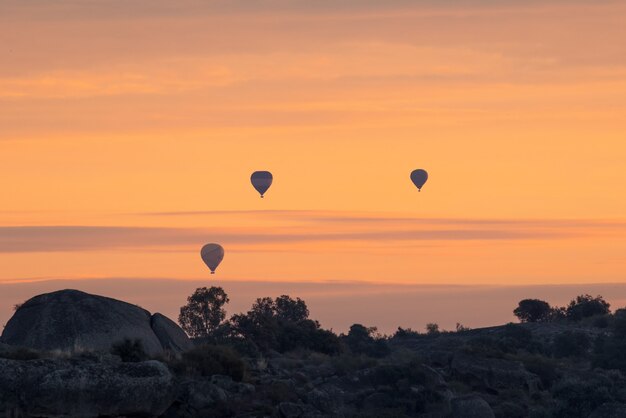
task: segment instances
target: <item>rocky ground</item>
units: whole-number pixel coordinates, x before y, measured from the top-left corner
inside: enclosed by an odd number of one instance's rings
[[[67,416],[262,417],[513,417],[626,417],[626,380],[620,372],[592,368],[584,358],[551,358],[524,350],[505,347],[549,343],[552,338],[571,327],[557,324],[526,324],[428,336],[411,335],[389,339],[390,353],[380,358],[349,354],[330,356],[308,351],[297,351],[285,354],[271,353],[252,359],[245,359],[244,375],[202,375],[182,369],[176,360],[166,359],[124,363],[118,356],[88,353],[66,357],[57,353],[38,353],[5,345],[1,346],[0,363],[0,411],[10,416],[60,417]],[[600,330],[587,328],[582,330],[592,336]]]
[[[0,416],[15,417],[257,417],[290,418],[336,417],[511,418],[521,417],[598,418],[626,417],[626,310],[572,319],[563,318],[539,323],[509,324],[497,327],[469,330],[461,327],[455,332],[440,332],[433,325],[426,334],[400,329],[392,336],[379,336],[374,329],[355,324],[346,335],[336,335],[310,320],[304,302],[283,297],[277,301],[299,307],[302,314],[294,319],[278,309],[255,309],[224,323],[223,332],[202,341],[190,341],[176,324],[158,313],[153,315],[133,305],[75,291],[62,291],[36,297],[19,306],[0,339]],[[265,298],[256,307],[277,306]]]

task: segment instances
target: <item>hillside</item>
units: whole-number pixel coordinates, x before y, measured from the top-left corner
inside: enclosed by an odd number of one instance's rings
[[[377,335],[374,329],[355,324],[347,334],[338,336],[322,329],[309,319],[281,318],[280,308],[262,321],[252,311],[224,322],[231,329],[245,323],[257,334],[227,333],[222,329],[208,338],[196,338],[195,347],[180,354],[166,352],[155,357],[147,355],[140,344],[129,340],[113,343],[110,351],[93,350],[66,352],[36,350],[0,344],[0,413],[42,417],[63,416],[270,417],[294,418],[299,417],[460,417],[626,417],[625,344],[626,317],[620,309],[614,314],[595,315],[575,321],[564,318],[547,322],[515,324],[469,330],[460,327],[456,332],[442,332],[431,326],[426,334],[400,329],[392,336]],[[288,300],[303,309],[305,302],[284,297],[276,302],[266,298],[267,306],[279,306]],[[268,348],[263,342],[276,344]]]

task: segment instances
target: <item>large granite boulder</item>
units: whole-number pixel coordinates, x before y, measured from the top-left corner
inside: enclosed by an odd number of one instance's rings
[[[109,351],[112,345],[125,339],[140,339],[147,354],[153,355],[169,350],[178,352],[186,349],[192,345],[182,330],[174,322],[157,313],[153,318],[149,312],[135,305],[109,298],[90,294],[75,290],[62,290],[56,292],[35,296],[20,306],[7,324],[0,338],[0,342],[16,346],[21,346],[41,350],[60,350],[66,352],[95,351]]]
[[[139,363],[105,362],[74,358],[70,360],[64,359],[52,359],[24,361],[0,359],[0,415],[9,416],[65,417],[132,416],[159,416],[172,404],[176,395],[174,378],[166,366],[156,360]]]
[[[163,349],[175,352],[182,352],[192,348],[193,344],[186,334],[178,325],[168,318],[160,313],[156,313],[151,318],[151,328],[159,340]]]

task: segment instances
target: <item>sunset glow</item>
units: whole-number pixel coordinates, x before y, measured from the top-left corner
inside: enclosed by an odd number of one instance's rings
[[[227,253],[215,277],[227,289],[230,283],[354,283],[406,285],[520,286],[625,283],[626,271],[626,3],[562,1],[328,1],[84,1],[3,0],[0,9],[0,287],[66,278],[84,284],[93,278],[172,279],[187,291],[189,281],[213,281],[198,255],[202,244],[220,241]],[[262,200],[249,183],[254,170],[271,170],[275,182]],[[419,193],[408,176],[416,168],[427,169],[431,178]],[[138,296],[133,302],[144,303],[158,295]]]

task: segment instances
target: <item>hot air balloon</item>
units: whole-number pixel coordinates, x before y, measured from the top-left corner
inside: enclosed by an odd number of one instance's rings
[[[416,169],[411,173],[410,177],[412,181],[418,189],[418,191],[421,191],[421,189],[424,185],[428,179],[428,174],[425,170],[421,169]]]
[[[201,257],[204,262],[209,268],[211,270],[211,274],[214,274],[216,269],[219,265],[223,259],[224,255],[224,250],[222,246],[214,243],[210,243],[203,246],[200,253]]]
[[[271,173],[267,171],[255,171],[251,176],[251,181],[253,186],[260,194],[262,199],[271,185],[273,180],[273,177]]]

